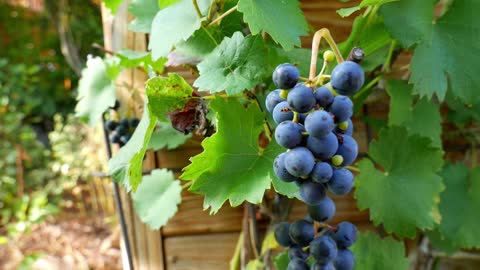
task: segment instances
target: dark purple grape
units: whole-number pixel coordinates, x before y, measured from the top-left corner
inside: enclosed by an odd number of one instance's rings
[[[320,202],[319,204],[315,205],[309,205],[308,208],[308,212],[312,219],[319,222],[326,222],[330,220],[335,215],[336,209],[335,204],[332,199],[327,196],[325,196]]]
[[[272,115],[275,122],[278,124],[284,121],[291,120],[293,120],[294,114],[290,107],[286,101],[278,103],[275,107],[274,107]]]
[[[289,235],[291,239],[292,239],[294,243],[302,247],[307,246],[314,238],[315,233],[314,229],[313,224],[307,221],[302,219],[303,220],[298,220],[294,222],[290,225],[289,231]]]
[[[314,94],[317,104],[321,107],[325,108],[329,106],[333,101],[334,97],[333,93],[325,86],[323,86],[315,90]]]
[[[310,176],[313,182],[322,183],[327,183],[331,178],[333,174],[333,170],[331,165],[325,162],[317,162],[314,167],[313,171],[311,172]]]
[[[322,184],[316,183],[309,181],[305,181],[301,183],[299,191],[299,195],[301,200],[305,203],[309,205],[313,205],[318,204],[322,201],[326,194],[325,186]]]
[[[335,258],[337,254],[337,246],[335,242],[331,237],[324,235],[323,235],[313,240],[310,244],[310,253],[312,256],[318,263],[325,264],[332,261]]]
[[[354,177],[352,173],[348,170],[344,168],[338,168],[333,171],[333,174],[331,179],[327,184],[329,191],[336,195],[345,195],[349,193],[353,187],[354,179]]]
[[[326,136],[333,131],[335,127],[334,122],[332,116],[327,112],[322,110],[318,110],[311,113],[306,117],[305,122],[305,128],[309,135],[318,138],[322,138]]]
[[[348,97],[344,96],[336,96],[333,101],[333,102],[330,107],[329,110],[334,116],[334,120],[338,123],[346,121],[353,115],[353,102]]]
[[[351,246],[355,243],[357,239],[357,235],[358,231],[355,225],[349,222],[342,222],[337,225],[337,229],[335,235],[335,240],[339,248],[343,248],[343,249],[347,248]]]
[[[308,265],[305,261],[298,258],[295,258],[288,263],[287,270],[309,270],[309,266]]]
[[[130,126],[129,119],[127,118],[123,118],[119,120],[119,125],[122,126],[126,129],[128,129]]]
[[[110,136],[109,139],[111,143],[116,143],[116,144],[120,143],[120,137],[117,133],[117,132],[114,131]]]
[[[316,262],[312,264],[310,270],[336,270],[333,264],[329,262],[330,263],[323,264]]]
[[[353,253],[350,250],[346,249],[339,249],[336,257],[333,262],[336,270],[353,270],[355,265],[355,257]]]
[[[289,235],[290,225],[288,222],[281,222],[276,225],[276,226],[274,230],[274,236],[278,244],[284,247],[288,247],[294,244],[293,243],[293,242]]]
[[[308,136],[306,145],[308,149],[312,152],[315,157],[324,160],[328,160],[337,152],[338,148],[338,141],[337,137],[334,133],[330,133],[323,138],[317,138],[312,136]]]
[[[297,68],[293,65],[288,63],[284,63],[276,67],[273,73],[272,77],[273,81],[278,88],[283,89],[290,89],[294,87],[298,82],[299,78],[299,72]]]
[[[107,131],[114,131],[117,126],[118,126],[118,122],[117,122],[113,120],[109,120],[105,122],[105,126]]]
[[[124,145],[127,144],[131,137],[131,135],[127,134],[126,135],[122,135],[120,138],[120,143]]]
[[[138,118],[134,117],[130,119],[129,122],[129,126],[133,128],[136,128],[140,122],[140,120]]]
[[[307,176],[311,173],[315,164],[315,160],[313,154],[305,147],[297,147],[288,151],[286,154],[284,162],[285,162],[285,167],[290,174],[298,177]]]
[[[337,150],[336,155],[339,155],[343,157],[343,161],[340,166],[346,166],[350,165],[354,162],[357,157],[358,153],[358,146],[354,138],[350,136],[346,135],[343,135],[343,138],[340,143]]]
[[[296,246],[296,245],[290,247],[288,253],[289,260],[293,260],[295,258],[299,258],[303,260],[306,260],[309,254],[303,250],[304,249],[300,246]]]
[[[292,122],[287,120],[280,123],[277,127],[275,131],[275,138],[278,144],[283,147],[290,149],[295,147],[301,144],[303,137],[302,132],[304,131],[304,127],[297,123]]]
[[[333,70],[331,74],[331,78],[330,82],[335,91],[342,95],[351,95],[358,91],[364,84],[365,76],[364,72],[361,66],[354,62],[350,61],[344,61],[336,66]]]
[[[291,90],[290,90],[288,94],[287,101],[291,108],[295,111],[301,113],[305,113],[310,111],[315,106],[316,102],[312,89],[304,85],[301,84],[296,86]]]
[[[287,171],[285,167],[284,160],[286,153],[281,153],[275,158],[274,163],[274,172],[277,177],[281,180],[286,182],[290,182],[298,180],[298,177],[296,177],[292,175]]]
[[[128,131],[128,129],[123,125],[119,124],[115,129],[115,132],[120,136],[126,135]]]
[[[271,114],[273,111],[273,110],[277,104],[283,101],[287,101],[279,96],[281,91],[280,88],[269,93],[266,98],[265,103],[266,108]]]

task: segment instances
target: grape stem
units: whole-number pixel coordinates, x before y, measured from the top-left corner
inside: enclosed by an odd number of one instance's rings
[[[340,63],[344,61],[343,57],[338,47],[330,33],[328,29],[327,28],[323,28],[319,30],[314,34],[314,35],[312,43],[312,48],[311,61],[310,68],[309,79],[312,80],[315,78],[316,72],[316,68],[319,50],[319,48],[322,38],[326,38],[325,39],[330,46],[330,47],[333,51],[338,63]]]
[[[198,17],[199,18],[200,18],[201,20],[202,16],[200,9],[198,5],[197,0],[192,0],[192,2],[193,4]]]
[[[363,88],[353,95],[352,99],[355,101],[367,91],[377,84],[382,77],[383,76],[378,76],[375,78],[366,85]]]
[[[235,5],[235,6],[231,8],[218,17],[216,18],[206,26],[209,27],[214,25],[219,22],[224,18],[230,14],[236,11],[238,7],[238,5]]]
[[[295,111],[293,111],[293,115],[294,114],[292,122],[297,123],[298,123],[299,119],[299,113]]]

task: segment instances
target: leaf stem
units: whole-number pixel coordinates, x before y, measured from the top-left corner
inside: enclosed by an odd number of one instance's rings
[[[316,72],[316,68],[319,50],[320,43],[323,37],[325,39],[334,53],[338,63],[340,63],[344,61],[343,56],[342,56],[340,51],[331,34],[327,28],[323,28],[319,30],[314,34],[314,35],[312,43],[312,48],[311,61],[310,68],[309,79],[312,80],[315,78]]]
[[[203,17],[201,13],[200,9],[198,5],[197,0],[192,0],[192,2],[193,4],[198,17],[199,18],[201,19]]]
[[[355,100],[359,98],[363,93],[367,91],[371,88],[376,84],[378,83],[378,82],[382,77],[383,76],[378,76],[375,78],[366,85],[363,88],[353,95],[352,99]]]
[[[182,185],[182,190],[189,188],[193,183],[193,181],[190,181]]]
[[[360,172],[360,169],[358,167],[352,166],[346,166],[345,168],[355,172]]]
[[[230,14],[236,11],[238,7],[238,5],[235,5],[235,6],[231,8],[218,17],[216,18],[211,22],[206,26],[209,27],[219,22],[224,18]]]
[[[235,249],[232,259],[230,261],[230,270],[239,270],[240,262],[240,256],[243,244],[243,232],[244,231],[240,232],[239,236]]]
[[[387,73],[390,72],[390,67],[393,54],[396,44],[396,40],[392,40],[390,46],[388,54],[386,59],[383,65],[382,70],[383,71]]]

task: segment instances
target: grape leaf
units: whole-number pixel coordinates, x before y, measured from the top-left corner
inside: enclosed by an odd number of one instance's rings
[[[238,6],[238,10],[243,13],[244,21],[248,23],[252,34],[255,35],[263,31],[267,32],[271,37],[285,49],[291,49],[296,46],[301,46],[300,36],[307,35],[308,25],[306,20],[300,8],[297,0],[277,1],[279,0],[239,0]]]
[[[433,10],[436,0],[425,0],[421,1],[411,0],[402,0],[382,5],[379,11],[383,16],[385,25],[393,37],[399,41],[404,47],[409,47],[416,43],[420,42],[424,38],[427,33],[431,31],[433,19]]]
[[[149,44],[149,48],[152,52],[152,56],[153,60],[157,60],[160,57],[166,57],[174,45],[181,41],[186,40],[198,29],[200,28],[203,18],[199,18],[191,0],[180,0],[180,1],[157,12],[153,21],[151,31],[151,36]],[[201,13],[205,14],[210,6],[211,0],[197,0]]]
[[[378,171],[370,159],[362,159],[358,164],[360,171],[355,183],[356,188],[355,193],[360,210],[370,209],[370,218],[375,225],[382,223],[387,232],[393,232],[401,237],[415,237],[417,227],[422,230],[432,228],[435,224],[440,222],[438,207],[439,194],[443,189],[442,178],[435,173],[443,166],[442,151],[432,146],[430,140],[416,135],[408,135],[407,129],[399,127],[391,127],[380,131],[379,139],[371,142],[369,146],[369,157],[384,169]]]
[[[341,17],[347,17],[354,13],[354,12],[366,7],[374,5],[379,5],[390,2],[398,1],[400,0],[363,0],[359,5],[352,7],[346,8],[342,8],[336,11]]]
[[[174,4],[180,0],[158,0],[158,1],[160,8],[165,8],[169,6]]]
[[[191,98],[193,91],[191,87],[184,79],[184,78],[174,73],[169,73],[167,77],[156,77],[148,80],[146,84],[146,92],[150,102],[149,104],[151,112],[162,121],[167,121],[167,112],[182,108],[183,108],[190,98]]]
[[[445,168],[442,174],[447,189],[441,194],[439,207],[442,217],[442,221],[439,226],[440,233],[457,246],[463,248],[476,248],[480,247],[480,235],[478,231],[480,223],[480,217],[477,210],[480,209],[480,168],[476,168],[470,171],[464,164],[448,164]]]
[[[112,14],[116,14],[117,11],[119,7],[123,1],[124,0],[102,0],[107,8],[110,9],[110,10]]]
[[[107,74],[107,67],[103,60],[99,57],[95,57],[87,59],[86,68],[82,69],[82,73],[78,88],[79,93],[77,98],[78,102],[75,109],[76,113],[76,116],[88,121],[93,126],[98,120],[100,120],[102,115],[109,107],[113,107],[116,99],[115,94],[115,88],[113,83]]]
[[[158,11],[160,10],[158,0],[130,0],[128,7],[129,12],[136,17],[136,18],[129,23],[128,27],[131,31],[145,33],[150,33],[153,20]]]
[[[113,179],[123,185],[127,191],[135,190],[142,180],[142,166],[147,146],[156,124],[157,118],[149,109],[148,104],[148,99],[146,102],[141,120],[127,144],[122,147],[108,162],[109,172]]]
[[[286,270],[288,266],[289,261],[288,252],[286,251],[274,257],[274,263],[277,270]]]
[[[414,91],[420,95],[430,97],[436,94],[440,100],[444,100],[449,85],[453,94],[467,104],[474,104],[480,100],[477,90],[480,86],[480,77],[475,74],[479,68],[480,56],[477,51],[480,46],[480,25],[478,25],[475,10],[480,10],[480,2],[475,0],[454,1],[445,15],[436,22],[432,21],[432,4],[435,0],[423,1],[406,0],[385,5],[384,8],[389,8],[390,12],[385,13],[386,24],[393,36],[397,38],[405,45],[418,43],[410,65],[412,73],[410,80],[414,85]],[[389,25],[386,20],[391,21]],[[403,18],[407,14],[408,18]]]
[[[179,181],[175,179],[173,173],[166,169],[157,169],[152,171],[150,175],[144,176],[141,183],[132,195],[135,211],[141,220],[152,228],[156,230],[165,225],[170,218],[174,216],[178,209],[177,205],[181,203],[182,198],[181,197],[182,188]]]
[[[440,148],[442,147],[441,136],[442,129],[441,122],[442,121],[438,105],[432,100],[427,100],[426,98],[422,98],[413,105],[412,85],[408,85],[406,81],[398,80],[390,80],[387,84],[387,91],[391,99],[390,104],[389,121],[389,125],[400,125],[406,127],[411,134],[416,134],[431,139],[433,146]]]
[[[238,94],[242,92],[246,89],[251,89],[261,82],[267,71],[265,69],[266,64],[265,57],[267,51],[261,36],[251,36],[244,37],[241,32],[237,32],[230,38],[226,37],[219,46],[198,65],[200,76],[194,83],[194,86],[198,87],[200,91],[204,91],[208,90],[213,93],[225,90],[230,95]]]
[[[426,234],[429,238],[430,242],[434,248],[445,252],[448,254],[451,254],[459,250],[459,247],[455,246],[452,240],[448,239],[442,235],[439,231],[438,226],[437,228],[431,231],[426,232]],[[443,221],[443,216],[442,219]]]
[[[228,99],[216,98],[210,102],[210,108],[215,111],[218,123],[216,133],[202,142],[204,151],[190,159],[191,164],[184,168],[184,172],[180,178],[184,180],[194,180],[190,190],[205,195],[204,208],[211,208],[211,213],[216,213],[227,199],[234,208],[245,201],[257,204],[261,201],[265,190],[269,188],[272,180],[273,170],[273,160],[280,152],[273,140],[265,150],[260,148],[258,142],[259,135],[263,129],[264,115],[257,106],[251,105],[247,108],[239,101],[235,99]]]
[[[167,59],[162,57],[153,62],[150,53],[146,52],[136,51],[124,49],[119,51],[116,55],[120,60],[119,64],[122,68],[126,68],[141,67],[148,73],[149,67],[153,68],[156,72],[161,73],[163,72],[165,63]]]
[[[400,270],[408,270],[409,262],[405,255],[406,253],[403,243],[395,240],[391,237],[381,238],[372,232],[366,232],[364,233],[360,233],[356,242],[351,248],[351,250],[355,256],[355,270],[368,270],[377,269]]]
[[[150,139],[148,145],[148,149],[151,149],[155,151],[165,148],[169,150],[174,149],[183,144],[190,138],[191,138],[191,134],[185,135],[172,127],[171,123],[159,122],[156,124],[159,129],[155,130]]]

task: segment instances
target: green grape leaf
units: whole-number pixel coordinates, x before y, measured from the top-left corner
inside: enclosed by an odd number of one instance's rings
[[[180,0],[157,0],[159,4],[160,8],[162,8],[162,9],[174,4],[178,2]]]
[[[120,58],[120,65],[124,68],[142,67],[148,73],[149,67],[153,68],[156,72],[161,73],[163,72],[165,64],[167,60],[166,58],[160,58],[155,61],[152,60],[150,53],[146,52],[136,51],[124,49],[119,51],[116,55]]]
[[[148,149],[156,151],[162,149],[166,149],[170,150],[174,149],[183,144],[192,136],[191,134],[185,135],[172,127],[171,123],[159,122],[157,124],[157,128],[152,135],[148,144]]]
[[[238,6],[238,10],[243,13],[244,20],[249,26],[252,34],[255,35],[263,31],[267,32],[272,37],[274,41],[278,43],[285,49],[291,49],[296,46],[301,46],[300,36],[305,36],[308,32],[308,24],[299,6],[298,1],[294,0],[285,1],[271,0],[239,0]]]
[[[150,101],[149,105],[151,110],[155,116],[162,121],[167,121],[168,119],[166,116],[167,112],[183,108],[192,96],[193,90],[190,85],[186,82],[184,78],[174,73],[169,73],[167,77],[156,77],[148,80],[146,84],[146,92]]]
[[[99,57],[88,58],[86,65],[86,68],[83,69],[80,81],[79,80],[77,103],[75,110],[76,112],[76,116],[88,121],[89,124],[94,125],[97,121],[101,119],[102,115],[109,107],[113,107],[116,99],[115,92],[115,87],[113,82],[109,77],[107,73],[107,67],[104,61]]]
[[[363,159],[358,164],[360,172],[355,182],[355,196],[361,210],[370,209],[370,218],[376,226],[382,223],[387,232],[396,234],[401,237],[415,237],[417,227],[422,230],[433,228],[435,224],[440,223],[440,216],[438,210],[438,204],[440,193],[444,188],[441,177],[437,173],[443,165],[442,151],[432,146],[430,140],[416,135],[409,135],[405,127],[393,127],[380,131],[379,139],[371,142],[369,146],[369,155],[374,162],[382,167],[382,171],[378,170],[370,159]]]
[[[389,121],[389,125],[405,126],[411,134],[417,134],[421,136],[429,138],[432,142],[433,146],[440,148],[442,147],[441,136],[442,129],[441,122],[442,121],[438,104],[431,100],[430,101],[425,98],[422,98],[413,105],[414,96],[412,94],[413,87],[405,81],[399,80],[390,80],[387,84],[387,91],[391,99],[390,104]]]
[[[472,105],[466,105],[458,99],[455,99],[452,95],[451,90],[447,94],[445,101],[449,109],[447,114],[447,118],[449,122],[454,124],[459,127],[464,127],[469,124],[473,122],[480,122],[480,101],[479,101]]]
[[[449,85],[454,96],[459,98],[465,103],[474,104],[480,100],[476,90],[480,85],[480,77],[474,72],[479,69],[480,55],[476,52],[480,45],[480,25],[476,24],[477,19],[476,15],[472,10],[480,10],[480,2],[475,0],[454,1],[445,15],[437,21],[433,21],[433,4],[437,1],[433,0],[423,1],[406,0],[385,5],[382,8],[386,25],[392,35],[406,46],[418,43],[410,65],[412,73],[410,80],[414,85],[414,91],[421,96],[425,96],[429,98],[435,94],[443,102]]]
[[[407,270],[409,265],[408,259],[405,255],[406,253],[405,248],[402,242],[397,241],[391,237],[381,238],[372,232],[366,232],[364,233],[360,233],[356,242],[351,248],[351,250],[355,256],[355,270],[370,270],[377,269],[400,270]]]
[[[380,8],[379,13],[383,15],[384,19],[385,25],[393,37],[399,41],[404,47],[409,47],[416,43],[420,42],[425,36],[425,35],[431,31],[433,19],[433,10],[436,0],[426,0],[422,1],[408,0],[403,0],[385,4]]]
[[[274,263],[277,270],[286,270],[288,266],[289,261],[288,252],[286,251],[274,257]]]
[[[177,205],[181,203],[182,199],[181,196],[182,188],[180,184],[180,181],[176,180],[172,172],[166,169],[157,169],[152,171],[150,175],[144,176],[141,183],[132,195],[133,202],[135,210],[141,221],[149,225],[152,229],[156,230],[163,226],[174,216],[178,209]]]
[[[438,227],[432,231],[425,232],[429,239],[431,241],[430,242],[434,248],[445,252],[448,254],[452,254],[460,249],[456,246],[455,245],[452,240],[448,239],[442,235],[439,231]],[[445,217],[442,217],[442,221],[443,219]]]
[[[102,0],[107,8],[110,9],[110,10],[112,14],[116,14],[117,11],[120,5],[122,4],[123,0]]]
[[[158,0],[130,0],[128,7],[129,12],[136,17],[136,18],[129,23],[128,27],[131,31],[145,33],[150,33],[153,20],[158,11],[160,10]]]
[[[198,66],[200,77],[194,82],[194,86],[198,87],[200,92],[209,90],[212,93],[219,92],[224,90],[230,95],[242,93],[246,89],[251,89],[262,82],[267,70],[265,70],[266,63],[265,58],[267,51],[261,36],[251,36],[244,37],[241,32],[237,32],[230,38],[226,37],[218,47],[201,62]]]
[[[134,190],[134,192],[142,180],[142,171],[143,159],[147,150],[147,146],[156,124],[157,118],[149,109],[147,100],[141,120],[127,144],[120,148],[120,150],[112,157],[108,163],[109,173],[116,182],[118,182],[124,186],[127,191]]]
[[[390,2],[398,1],[400,0],[363,0],[359,5],[352,7],[346,8],[342,8],[336,11],[341,17],[347,17],[354,13],[362,8],[363,8],[374,5],[379,5]]]
[[[455,246],[468,249],[480,247],[480,234],[478,230],[480,223],[480,217],[478,213],[480,206],[480,168],[476,168],[470,171],[464,164],[448,164],[442,173],[446,187],[446,191],[441,194],[439,207],[442,217],[442,221],[439,226],[439,232],[449,240],[453,242]]]
[[[218,122],[216,133],[202,142],[204,151],[190,159],[191,164],[184,168],[184,172],[180,178],[184,180],[194,180],[190,190],[193,192],[205,195],[204,208],[211,208],[211,213],[216,213],[228,199],[233,207],[247,201],[255,204],[261,202],[266,189],[270,188],[273,174],[273,160],[281,151],[273,140],[265,149],[260,148],[258,142],[259,136],[263,129],[264,114],[255,104],[245,108],[241,102],[235,99],[228,99],[216,98],[210,102],[210,109],[216,112],[216,117]]]
[[[151,36],[149,44],[149,48],[152,52],[152,57],[154,61],[161,57],[166,57],[174,45],[181,41],[187,40],[196,30],[200,28],[203,18],[199,18],[191,0],[180,0],[180,1],[157,12],[153,21],[151,31]],[[211,0],[197,0],[201,13],[205,14],[210,6]]]

